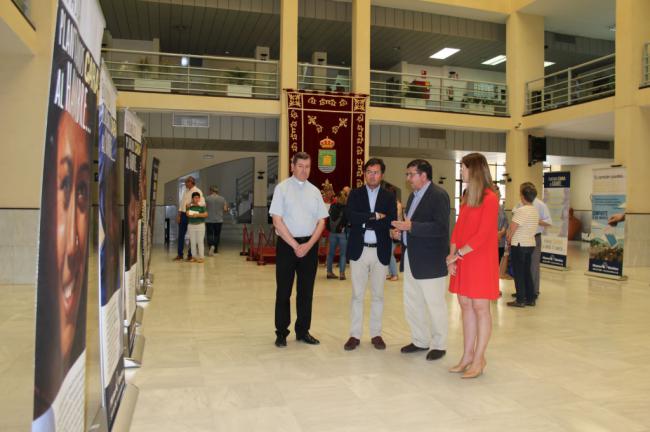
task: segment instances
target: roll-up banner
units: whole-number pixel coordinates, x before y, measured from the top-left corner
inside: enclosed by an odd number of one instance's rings
[[[124,123],[124,135],[125,139],[124,154],[124,254],[124,285],[125,323],[128,329],[128,353],[132,352],[135,339],[135,324],[136,294],[138,279],[137,271],[138,255],[138,237],[140,213],[139,176],[141,167],[142,141],[142,124],[136,115],[129,110],[125,110]]]
[[[99,225],[100,327],[101,374],[103,391],[102,398],[102,405],[106,411],[109,429],[112,427],[125,385],[122,328],[124,315],[121,286],[120,229],[117,152],[117,123],[116,104],[117,92],[106,67],[102,63],[99,104]]]
[[[153,230],[155,222],[157,188],[158,180],[159,160],[154,157],[152,161],[150,187],[150,198],[149,196],[150,210],[148,220],[148,230],[147,243],[145,248],[146,254],[146,260],[145,277],[148,277],[150,272],[151,252],[153,241]]]
[[[546,228],[542,235],[541,264],[554,268],[567,269],[568,230],[570,199],[570,172],[549,172],[544,174],[544,201],[548,208],[554,224]]]
[[[91,146],[97,132],[97,95],[100,78],[99,62],[104,21],[99,5],[93,0],[81,2],[60,0],[57,7],[48,107],[41,202],[37,279],[34,402],[32,431],[56,431],[75,432],[85,430],[85,413],[86,311],[88,280],[89,226],[91,210],[92,158]]]
[[[624,167],[593,169],[592,216],[591,232],[592,236],[590,247],[588,273],[595,275],[617,278],[623,278],[623,262],[625,231],[626,183],[626,172]]]
[[[138,274],[137,272],[138,280],[144,282],[143,277],[146,276],[145,271],[145,259],[146,253],[145,248],[146,242],[145,240],[148,234],[148,204],[146,190],[147,154],[147,147],[146,142],[143,138],[140,161],[141,160],[138,183],[140,203],[139,214],[138,248],[139,254],[138,261]]]

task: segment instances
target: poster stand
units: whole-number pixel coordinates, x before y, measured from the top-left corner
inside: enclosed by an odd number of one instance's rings
[[[131,353],[127,353],[124,358],[124,368],[138,368],[142,366],[143,355],[144,353],[145,339],[144,335],[140,334],[136,334],[133,349]]]
[[[141,306],[137,306],[136,309],[135,317],[135,321],[136,327],[138,327],[142,326],[144,311],[144,310]]]
[[[570,270],[570,268],[568,267],[561,267],[544,264],[540,264],[540,266],[541,268],[553,270],[563,272]]]
[[[130,429],[136,404],[139,394],[139,390],[134,384],[127,384],[124,391],[111,432],[128,432]]]
[[[140,280],[136,295],[136,302],[149,302],[153,296],[154,289],[152,284],[147,277],[142,276]]]
[[[108,423],[106,415],[106,411],[102,406],[98,411],[95,417],[87,429],[88,431],[97,432],[109,432]]]
[[[592,277],[602,278],[610,280],[622,282],[627,280],[629,278],[628,277],[624,275],[622,276],[610,275],[602,273],[599,273],[587,271],[583,273],[587,276]]]

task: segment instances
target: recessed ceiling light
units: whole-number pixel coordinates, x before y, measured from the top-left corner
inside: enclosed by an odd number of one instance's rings
[[[185,67],[187,67],[189,64],[189,58],[186,56],[182,56],[181,59],[181,65]]]
[[[454,48],[450,48],[446,47],[431,55],[430,58],[435,59],[445,59],[455,54],[460,51],[460,49]]]
[[[544,67],[547,67],[555,64],[555,62],[548,61],[544,61]]]
[[[506,61],[506,56],[504,55],[499,55],[495,57],[494,57],[483,62],[481,64],[494,66]]]

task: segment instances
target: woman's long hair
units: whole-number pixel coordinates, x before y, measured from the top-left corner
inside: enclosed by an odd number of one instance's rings
[[[484,195],[486,189],[492,188],[493,184],[492,178],[489,169],[486,158],[481,153],[470,153],[462,158],[461,163],[469,170],[469,178],[467,184],[467,192],[464,197],[464,202],[471,207],[477,207],[481,205],[483,201]]]

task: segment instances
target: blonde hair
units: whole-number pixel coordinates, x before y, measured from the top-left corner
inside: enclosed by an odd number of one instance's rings
[[[344,205],[348,205],[347,204],[348,193],[347,195],[344,190],[341,190],[338,195],[337,198],[337,203]]]
[[[482,204],[485,192],[485,189],[490,189],[494,186],[486,159],[481,153],[470,153],[462,158],[461,163],[468,169],[469,175],[467,184],[466,195],[464,198],[465,203],[471,207],[478,207]]]

